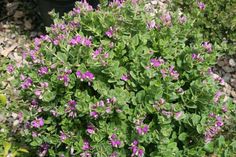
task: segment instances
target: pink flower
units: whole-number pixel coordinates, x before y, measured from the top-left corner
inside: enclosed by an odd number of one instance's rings
[[[122,75],[121,80],[126,81],[130,80],[129,79],[129,76],[127,74],[123,74],[125,75]]]
[[[187,20],[187,17],[183,15],[179,17],[179,22],[180,24],[184,24]]]
[[[43,88],[47,88],[48,86],[48,82],[40,82],[40,86]]]
[[[173,79],[176,80],[178,79],[179,75],[179,73],[178,72],[174,70],[174,66],[172,66],[169,68],[169,72]]]
[[[36,118],[35,120],[31,122],[31,126],[35,128],[39,128],[43,126],[44,124],[44,120],[41,116],[40,118]]]
[[[95,129],[96,129],[94,125],[90,124],[88,125],[86,130],[88,134],[95,134]]]
[[[136,129],[139,135],[143,135],[147,133],[149,129],[149,126],[145,124],[142,126],[137,126]]]
[[[96,111],[92,111],[91,113],[90,111],[90,116],[96,119],[98,118],[98,113]]]
[[[88,140],[84,140],[83,143],[82,149],[85,151],[91,149],[90,145]]]
[[[22,89],[26,89],[30,87],[33,83],[32,79],[30,78],[26,78],[28,79],[25,79],[23,83],[21,85]]]
[[[151,60],[150,58],[151,65],[154,67],[158,67],[162,65],[163,63],[164,65],[164,60],[160,58],[157,59],[153,58]]]
[[[60,139],[61,141],[65,141],[68,137],[63,131],[60,131]]]
[[[111,26],[105,33],[110,39],[113,35],[114,31],[114,30]]]
[[[14,70],[14,66],[11,64],[10,63],[7,67],[7,71],[8,73],[12,73]]]
[[[161,16],[161,19],[164,25],[169,26],[171,25],[171,16],[169,12],[165,13],[165,14]]]
[[[95,59],[96,59],[98,55],[102,52],[102,47],[100,47],[94,51],[92,55],[92,58]]]
[[[181,112],[176,112],[175,115],[175,119],[179,120],[182,116],[184,113],[183,111],[179,111]]]
[[[206,52],[212,52],[212,44],[208,42],[204,42],[202,45],[202,47],[206,50],[208,51]]]
[[[224,94],[222,92],[218,91],[215,95],[213,99],[213,100],[216,104],[219,100],[219,98]]]
[[[74,16],[76,14],[80,14],[81,11],[80,8],[73,8],[73,10]]]
[[[34,92],[35,95],[39,97],[42,96],[42,91],[40,89],[36,89]]]
[[[203,2],[198,2],[198,6],[200,10],[204,10],[206,6]]]
[[[147,23],[147,28],[150,30],[155,28],[156,27],[156,23],[155,20],[153,20]]]
[[[77,104],[75,100],[70,100],[68,103],[68,105],[65,111],[67,113],[69,113],[69,115],[67,116],[75,118],[77,116],[76,109],[76,104]]]
[[[40,76],[42,76],[48,73],[48,68],[46,67],[43,67],[39,68],[38,72]]]
[[[112,134],[110,138],[109,136],[110,142],[110,144],[113,146],[111,147],[119,148],[121,144],[121,141],[116,138],[118,137],[114,134]]]

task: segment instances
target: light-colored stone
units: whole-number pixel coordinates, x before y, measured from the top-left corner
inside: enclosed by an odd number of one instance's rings
[[[227,73],[224,75],[223,76],[224,81],[228,83],[229,82],[231,77],[230,73]]]
[[[222,60],[220,60],[216,63],[221,67],[225,65],[225,62]]]
[[[235,71],[235,69],[234,68],[227,66],[223,66],[225,67],[222,67],[225,72],[230,73]]]
[[[233,67],[235,67],[236,65],[236,64],[235,60],[231,58],[229,61],[229,65]]]

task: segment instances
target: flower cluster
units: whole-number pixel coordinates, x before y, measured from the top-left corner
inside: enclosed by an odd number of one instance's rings
[[[92,45],[92,42],[90,38],[83,37],[79,35],[76,36],[70,40],[69,44],[73,46],[80,44],[84,46],[89,47]]]
[[[131,147],[130,148],[132,152],[132,153],[131,157],[137,156],[138,157],[143,157],[144,155],[144,150],[138,147],[139,142],[136,140],[134,142],[133,140]]]
[[[112,112],[112,108],[113,108],[112,106],[115,102],[116,104],[116,98],[115,97],[111,98],[106,99],[106,101],[104,101],[102,100],[92,105],[91,108],[90,116],[95,119],[97,119],[99,116],[99,114],[111,114]],[[116,108],[116,110],[115,108],[116,112],[120,112],[120,109]],[[100,111],[101,113],[98,112]]]
[[[68,69],[65,69],[62,73],[62,75],[59,75],[58,78],[60,81],[63,81],[65,86],[68,86],[70,81],[69,75],[72,73],[72,70]]]
[[[221,128],[224,124],[222,118],[223,117],[217,116],[216,115],[212,113],[212,114],[209,115],[210,117],[215,119],[215,122],[213,126],[211,126],[208,128],[207,129],[205,133],[205,142],[207,143],[213,140],[213,139],[221,130]]]
[[[77,116],[76,105],[77,104],[75,100],[70,100],[68,103],[67,107],[65,111],[67,114],[68,112],[68,116],[74,118]]]
[[[95,78],[94,74],[88,71],[87,71],[84,73],[82,73],[79,69],[76,73],[77,78],[79,78],[81,82],[82,81],[86,81],[90,82],[94,80]]]
[[[121,142],[118,138],[117,135],[113,134],[109,137],[110,143],[112,146],[112,147],[117,148],[119,148],[121,146]]]

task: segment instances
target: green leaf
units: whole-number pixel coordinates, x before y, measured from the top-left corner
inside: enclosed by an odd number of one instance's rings
[[[11,144],[12,143],[6,142],[3,143],[4,151],[4,157],[7,156],[8,156],[9,150],[10,152]]]
[[[188,136],[188,134],[184,132],[182,133],[178,136],[179,141],[180,140],[181,141],[185,141]]]
[[[56,93],[55,92],[47,91],[43,94],[43,96],[42,100],[46,102],[49,102],[55,99],[56,95]]]
[[[23,148],[20,148],[16,151],[20,152],[29,153],[29,151],[28,150]]]
[[[196,126],[199,122],[201,118],[200,116],[196,114],[192,114],[192,117],[191,117],[193,125]]]
[[[214,143],[212,142],[208,143],[207,142],[204,146],[204,149],[208,152],[213,152],[214,150]]]
[[[57,54],[58,59],[63,62],[66,62],[67,60],[67,55],[65,53],[59,52]]]
[[[7,101],[7,99],[5,95],[1,94],[0,95],[0,105],[6,105]]]

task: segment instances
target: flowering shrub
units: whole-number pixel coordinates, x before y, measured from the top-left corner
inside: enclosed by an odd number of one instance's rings
[[[80,156],[116,157],[121,156],[197,156],[203,156],[213,152],[215,142],[223,130],[227,115],[235,107],[229,102],[224,100],[224,95],[218,92],[217,82],[223,83],[221,78],[214,77],[209,69],[215,62],[219,46],[204,39],[198,29],[190,29],[194,24],[194,19],[187,15],[180,15],[169,12],[154,18],[150,17],[144,10],[142,1],[138,2],[134,0],[125,2],[116,0],[107,7],[102,7],[95,11],[86,3],[77,3],[76,8],[60,20],[54,13],[55,24],[48,28],[48,35],[43,35],[35,39],[31,49],[23,53],[24,64],[12,71],[15,78],[12,82],[20,91],[21,101],[16,101],[8,107],[8,111],[17,113],[13,118],[17,123],[17,128],[12,130],[12,139],[27,147],[32,156]]]
[[[236,5],[235,1],[231,0],[227,1],[228,0],[209,0],[205,1],[205,0],[200,1],[192,0],[173,0],[172,3],[173,8],[177,9],[181,8],[181,10],[185,13],[190,13],[193,18],[194,16],[196,21],[194,27],[200,28],[202,33],[204,34],[204,38],[205,38],[212,42],[217,42],[217,43],[222,45],[223,48],[221,52],[228,54],[233,54],[235,53],[236,35],[236,19],[235,15],[236,13],[235,9]],[[201,12],[200,14],[198,13]]]

